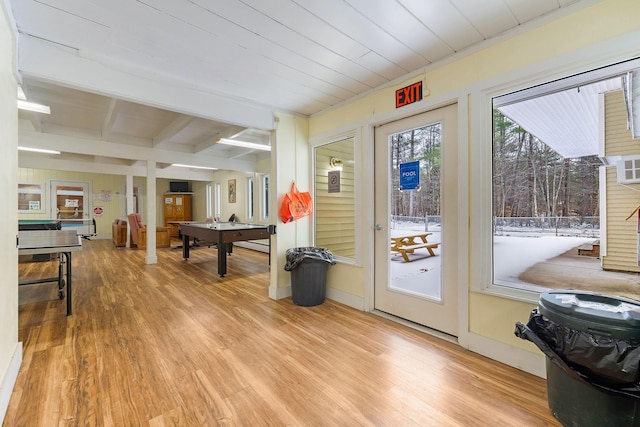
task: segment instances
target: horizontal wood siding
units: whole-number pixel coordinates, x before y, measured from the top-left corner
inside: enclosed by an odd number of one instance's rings
[[[640,154],[640,141],[632,139],[630,130],[628,129],[626,108],[623,93],[622,91],[616,91],[605,94],[605,156]]]
[[[319,247],[328,248],[336,255],[353,258],[355,254],[355,203],[354,154],[353,138],[348,139],[316,148],[315,159],[315,245]],[[330,157],[336,157],[343,161],[342,170],[340,174],[340,192],[334,193],[328,193],[328,172],[334,170],[330,165]]]
[[[638,249],[637,245],[638,235],[638,216],[625,220],[640,203],[640,184],[622,185],[617,182],[616,167],[608,167],[606,174],[606,234],[607,238],[606,251],[602,264],[604,269],[635,272],[640,272],[638,264]],[[627,127],[627,120],[624,100],[621,90],[605,94],[605,152],[608,156],[617,155],[636,154],[640,152],[640,142],[633,140]]]

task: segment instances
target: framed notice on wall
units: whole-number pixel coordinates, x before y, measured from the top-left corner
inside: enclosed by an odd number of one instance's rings
[[[329,171],[328,174],[328,193],[339,193],[340,191],[340,171],[335,170],[337,171]]]
[[[228,181],[228,202],[231,203],[236,203],[236,179],[232,179]]]

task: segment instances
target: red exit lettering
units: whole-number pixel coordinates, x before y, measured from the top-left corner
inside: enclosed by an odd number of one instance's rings
[[[422,92],[422,80],[406,87],[396,90],[396,108],[404,106],[421,100],[423,95]]]

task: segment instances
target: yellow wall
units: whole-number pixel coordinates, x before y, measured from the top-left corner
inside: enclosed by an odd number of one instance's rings
[[[531,343],[518,338],[514,335],[515,323],[519,321],[526,324],[530,313],[534,305],[528,303],[502,298],[498,298],[494,296],[486,294],[471,292],[469,296],[469,331],[490,339],[535,352],[537,347]]]
[[[534,29],[517,35],[497,44],[439,67],[426,67],[425,71],[392,86],[380,89],[365,97],[312,117],[309,123],[310,137],[316,137],[352,127],[357,128],[361,123],[369,121],[374,122],[384,115],[395,111],[394,96],[395,90],[423,78],[429,94],[427,99],[437,98],[441,100],[469,97],[471,107],[482,90],[488,90],[500,82],[500,78],[508,73],[512,76],[518,72],[526,76],[526,70],[543,61],[554,61],[563,55],[568,55],[597,43],[635,31],[640,31],[640,0],[604,0],[567,16]],[[468,331],[491,340],[534,351],[534,347],[514,337],[513,330],[515,321],[526,321],[534,304],[521,302],[489,294],[469,292],[469,320]],[[460,148],[470,150],[477,146],[488,149],[486,136],[472,133],[476,130],[470,127],[469,140]],[[365,267],[342,265],[339,272],[353,278],[364,277],[363,271]],[[363,295],[367,286],[372,286],[362,280],[357,284],[351,283],[349,292],[355,295]],[[468,121],[472,124],[482,113],[470,108]],[[470,253],[470,265],[457,267],[463,270],[470,270],[478,254]],[[364,145],[373,145],[372,141],[367,141],[367,127],[363,125]],[[461,191],[466,191],[472,201],[467,182],[460,182]],[[566,68],[567,75],[586,70]],[[474,181],[473,167],[469,164],[469,179]],[[470,287],[478,279],[470,275]],[[479,207],[470,205],[469,212]],[[473,230],[469,227],[468,234],[473,235]],[[634,35],[629,35],[628,39],[636,39]]]
[[[18,181],[37,182],[44,184],[45,193],[43,196],[45,212],[36,214],[24,213],[19,214],[19,219],[41,219],[50,217],[49,210],[50,197],[48,185],[48,181],[52,179],[63,180],[87,181],[91,183],[92,189],[92,207],[103,206],[104,212],[102,217],[96,217],[97,234],[101,237],[112,236],[111,224],[115,218],[126,219],[125,210],[126,203],[125,188],[126,177],[121,175],[97,174],[39,169],[18,168]],[[193,193],[192,204],[192,220],[204,221],[206,217],[206,182],[190,181],[190,187]],[[156,224],[160,226],[164,225],[163,200],[163,194],[169,191],[169,183],[172,179],[157,178],[156,183]],[[147,216],[147,202],[146,177],[134,177],[133,184],[140,187],[141,195],[139,210],[145,223]],[[105,198],[108,194],[111,198]]]
[[[606,255],[602,257],[602,265],[603,269],[636,272],[640,272],[638,264],[638,219],[637,214],[632,216],[629,220],[625,220],[640,203],[640,184],[631,184],[627,186],[623,186],[617,183],[616,167],[607,167],[606,172],[607,191],[606,198]]]
[[[631,132],[628,127],[626,106],[624,98],[623,91],[619,90],[605,94],[605,130],[604,134],[605,142],[605,156],[634,155],[640,154],[640,141],[632,139]]]
[[[100,217],[95,217],[96,222],[97,234],[101,236],[111,236],[111,225],[116,218],[124,218],[123,214],[126,203],[124,196],[125,177],[117,175],[97,174],[78,172],[72,172],[38,169],[18,168],[18,181],[39,182],[44,184],[44,190],[43,201],[45,213],[36,214],[24,213],[19,214],[19,219],[35,219],[50,218],[49,210],[50,206],[50,195],[48,180],[63,180],[86,181],[91,183],[92,201],[92,208],[102,207],[104,214]]]
[[[235,214],[238,222],[247,222],[247,178],[255,175],[252,173],[246,173],[234,171],[217,171],[214,175],[214,181],[220,183],[221,187],[221,221],[227,221],[231,214]],[[235,180],[236,193],[235,202],[231,203],[229,200],[229,185],[231,180]],[[257,215],[256,211],[253,215]]]
[[[636,272],[640,272],[638,264],[638,219],[636,214],[632,218],[626,219],[640,204],[640,184],[619,185],[617,181],[617,170],[615,166],[611,166],[606,169],[606,250],[606,255],[602,257],[602,265],[604,269]],[[605,155],[608,156],[640,154],[640,142],[632,139],[630,131],[627,126],[627,115],[623,92],[617,91],[605,94]]]

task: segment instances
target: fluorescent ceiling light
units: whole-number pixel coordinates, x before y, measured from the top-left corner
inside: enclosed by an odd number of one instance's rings
[[[18,146],[18,150],[23,151],[28,151],[41,153],[52,154],[61,154],[61,152],[60,151],[44,149]]]
[[[256,149],[260,150],[269,151],[271,150],[271,146],[262,144],[243,141],[237,140],[233,140],[224,138],[220,138],[217,142],[221,144],[236,146],[246,148]]]
[[[180,164],[171,164],[171,166],[187,168],[201,169],[212,170],[217,170],[218,168],[209,167],[201,166],[190,165]]]
[[[24,100],[18,99],[17,101],[17,105],[19,109],[37,112],[46,114],[50,114],[50,107],[45,105],[35,103],[26,101]]]

